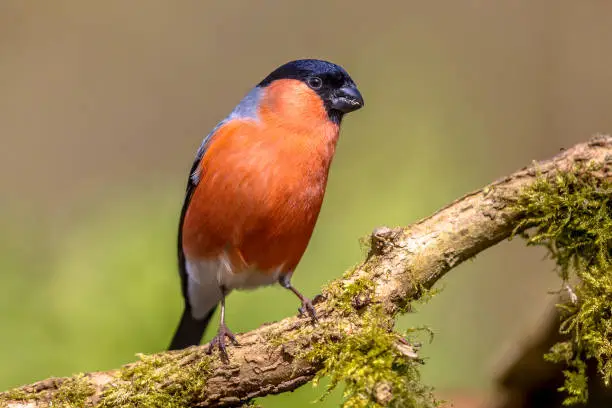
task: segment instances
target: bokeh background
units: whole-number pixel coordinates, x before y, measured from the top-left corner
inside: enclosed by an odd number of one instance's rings
[[[357,240],[379,225],[405,225],[427,215],[452,200],[534,160],[547,157],[598,132],[612,131],[612,2],[605,0],[565,0],[313,1],[307,2],[159,1],[2,0],[0,12],[0,390],[50,376],[113,368],[133,360],[136,352],[151,353],[165,349],[176,326],[182,305],[175,259],[175,233],[188,169],[202,138],[270,70],[291,59],[307,57],[327,58],[344,66],[357,81],[367,105],[345,121],[318,227],[293,282],[309,295],[364,256]],[[538,320],[559,284],[544,254],[515,241],[497,246],[458,268],[440,283],[442,293],[400,321],[400,328],[427,324],[437,332],[433,343],[424,345],[424,380],[444,393],[462,392],[484,394],[492,390],[499,359]],[[232,294],[228,302],[228,322],[239,333],[296,312],[296,298],[277,286],[251,292]],[[306,406],[324,391],[307,385],[295,393],[263,399],[265,407]],[[338,406],[338,392],[320,406]]]

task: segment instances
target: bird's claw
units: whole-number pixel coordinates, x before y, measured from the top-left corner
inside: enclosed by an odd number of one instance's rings
[[[224,323],[220,325],[217,335],[211,340],[206,354],[211,354],[216,345],[217,346],[221,355],[222,359],[228,361],[228,356],[226,346],[226,342],[225,337],[229,338],[233,345],[240,346],[235,336]]]
[[[314,323],[318,322],[316,312],[314,308],[313,303],[310,299],[304,298],[302,301],[302,305],[299,309],[298,307],[299,316],[301,317],[305,315],[307,313],[311,318],[313,322]]]

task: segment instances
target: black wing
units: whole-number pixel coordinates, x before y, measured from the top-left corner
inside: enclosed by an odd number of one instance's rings
[[[199,182],[199,173],[198,168],[203,157],[208,147],[208,143],[212,136],[222,124],[224,122],[221,122],[205,137],[197,152],[196,157],[193,163],[188,177],[184,202],[180,214],[177,243],[177,247],[179,270],[179,274],[181,279],[182,293],[185,300],[186,307],[189,308],[189,304],[187,296],[187,285],[188,279],[186,267],[185,256],[182,244],[182,234],[184,219],[193,194]]]

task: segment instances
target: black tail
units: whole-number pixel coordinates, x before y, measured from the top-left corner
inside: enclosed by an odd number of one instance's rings
[[[205,331],[216,309],[216,305],[203,319],[196,319],[192,317],[190,310],[186,307],[183,312],[179,325],[175,333],[168,350],[176,350],[183,349],[190,346],[199,345]]]

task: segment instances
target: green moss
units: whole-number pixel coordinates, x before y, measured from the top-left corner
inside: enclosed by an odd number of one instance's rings
[[[4,408],[8,406],[8,401],[26,401],[35,398],[36,394],[28,393],[23,390],[24,389],[19,388],[15,388],[7,391],[0,394],[0,408]]]
[[[560,332],[568,337],[569,341],[556,344],[545,357],[549,361],[565,363],[567,368],[564,372],[566,380],[562,390],[568,394],[564,404],[585,403],[588,397],[586,359],[596,359],[598,371],[607,386],[612,380],[612,183],[608,180],[597,179],[590,171],[598,170],[591,165],[576,167],[573,171],[557,175],[554,179],[540,177],[535,184],[523,191],[515,206],[522,219],[515,231],[527,231],[522,234],[530,245],[545,246],[557,265],[560,277],[567,284],[576,282],[573,291],[577,298],[559,306],[562,316]]]
[[[35,398],[35,394],[25,392],[22,388],[17,388],[10,390],[5,392],[0,395],[0,404],[10,400],[15,401],[24,401]]]
[[[365,257],[371,250],[372,236],[373,235],[369,234],[358,239],[359,246],[362,253]]]
[[[51,400],[53,406],[70,407],[82,407],[89,396],[93,395],[95,391],[93,387],[89,383],[87,379],[83,374],[80,374],[63,381],[53,396]]]
[[[347,272],[343,278],[332,282],[323,289],[323,293],[331,301],[330,305],[333,310],[341,313],[342,318],[329,322],[321,323],[314,328],[310,327],[303,328],[299,333],[292,333],[292,339],[299,338],[307,334],[315,341],[313,346],[297,356],[322,367],[315,378],[315,386],[323,376],[329,378],[330,382],[321,400],[341,383],[345,385],[343,406],[347,408],[384,407],[420,407],[425,408],[439,406],[430,389],[420,382],[420,362],[402,348],[399,335],[393,331],[393,318],[384,313],[381,305],[372,302],[375,288],[373,281],[365,277],[355,278],[356,269]],[[344,279],[354,279],[347,283]]]
[[[428,288],[418,282],[414,287],[414,295],[401,300],[401,302],[396,302],[398,309],[397,313],[401,315],[404,314],[416,311],[415,305],[421,305],[427,303],[443,290],[439,288]],[[413,280],[417,283],[417,278]]]
[[[187,349],[178,353],[140,356],[140,362],[126,366],[120,372],[120,381],[106,390],[98,406],[102,408],[120,407],[125,408],[156,407],[183,408],[191,406],[193,401],[201,396],[202,391],[210,374],[209,370],[211,357],[200,351]]]
[[[331,300],[330,307],[336,311],[342,311],[346,313],[351,313],[359,309],[368,305],[375,289],[373,281],[364,277],[359,277],[350,281],[346,281],[354,276],[356,268],[345,273],[342,279],[333,281],[326,286],[322,291],[325,297]]]
[[[48,401],[50,406],[65,407],[83,407],[88,397],[92,395],[95,391],[88,381],[84,374],[78,374],[70,378],[62,379],[57,380],[59,384],[56,389],[52,386],[39,392],[29,392],[21,388],[10,390],[3,394],[0,398],[0,406],[5,406],[7,401],[25,401],[37,399]]]
[[[399,342],[399,336],[388,329],[390,319],[375,307],[363,314],[361,325],[345,336],[338,339],[323,338],[301,357],[309,361],[324,365],[314,380],[315,385],[323,377],[328,377],[330,381],[327,391],[322,398],[341,383],[345,383],[344,400],[343,406],[347,408],[384,407],[433,407],[438,406],[429,388],[420,382],[420,362],[403,352]]]

